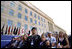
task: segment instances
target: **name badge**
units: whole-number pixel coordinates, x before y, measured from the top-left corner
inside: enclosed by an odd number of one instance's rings
[[[32,43],[31,41],[31,45],[34,45],[33,41]]]

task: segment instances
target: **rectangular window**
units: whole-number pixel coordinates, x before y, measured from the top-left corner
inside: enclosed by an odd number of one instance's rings
[[[12,1],[10,4],[11,7],[14,7],[15,5],[16,4]]]
[[[45,22],[45,19],[41,20],[44,22]]]
[[[21,23],[19,21],[17,24],[17,28],[18,26],[20,29]]]
[[[13,21],[9,20],[8,21],[8,26],[12,26]]]
[[[14,14],[14,10],[10,9],[9,11],[9,15],[13,16]]]
[[[28,25],[26,23],[24,26],[25,30],[29,29],[28,28]]]
[[[18,10],[22,10],[22,6],[20,5],[18,5]]]
[[[44,18],[43,21],[44,23]]]
[[[21,13],[18,13],[18,18],[21,18]]]
[[[26,15],[25,17],[25,21],[28,21],[28,19]]]
[[[40,26],[40,21],[39,24]]]
[[[30,16],[32,16],[32,11],[30,11]]]
[[[39,21],[40,20],[40,16],[38,16]]]
[[[36,14],[34,14],[34,17],[37,18]]]
[[[43,24],[42,25],[43,27]]]
[[[35,24],[37,24],[37,20],[35,20]]]
[[[33,21],[31,17],[30,19],[30,23],[34,22]]]
[[[28,13],[27,9],[25,7],[25,13]]]
[[[1,6],[1,11],[2,13],[4,9],[2,5]]]

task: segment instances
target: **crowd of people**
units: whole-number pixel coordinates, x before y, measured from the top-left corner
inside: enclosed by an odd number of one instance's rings
[[[27,34],[22,35],[24,36],[17,37],[13,37],[11,41],[12,42],[9,42],[6,46],[5,44],[4,48],[70,48],[71,46],[69,41],[68,38],[67,34],[62,32],[63,31],[58,32],[60,33],[55,35],[51,32],[47,32],[46,35],[44,32],[41,36],[37,34],[37,29],[38,28],[34,27],[30,30],[32,31],[32,35],[28,36]]]

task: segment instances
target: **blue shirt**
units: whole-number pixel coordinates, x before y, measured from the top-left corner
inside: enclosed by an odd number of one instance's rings
[[[56,43],[56,38],[52,36],[51,35],[51,40],[48,36],[46,39],[50,41],[52,42],[50,43]]]

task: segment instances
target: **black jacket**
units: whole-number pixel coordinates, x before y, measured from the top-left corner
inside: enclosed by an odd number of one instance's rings
[[[50,48],[50,44],[49,46],[47,45],[46,44],[47,40],[46,40],[41,43],[43,44],[40,44],[40,48]]]
[[[39,35],[36,35],[32,36],[32,35],[28,37],[26,42],[27,44],[26,43],[27,47],[28,48],[39,48],[39,45],[41,41],[41,39]],[[33,42],[32,43],[32,41],[33,41]],[[33,45],[32,46],[32,44],[33,44]]]

